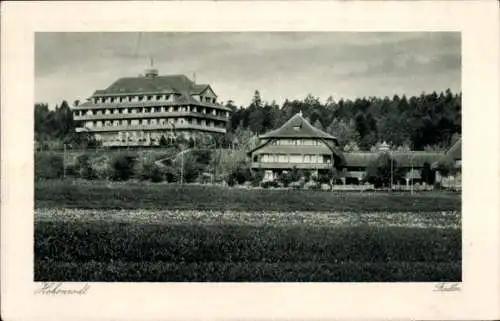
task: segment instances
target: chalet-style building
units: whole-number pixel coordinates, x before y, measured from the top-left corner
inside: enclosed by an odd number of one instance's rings
[[[461,188],[462,180],[462,138],[458,138],[441,157],[441,159],[447,158],[453,161],[454,165],[454,173],[444,178],[438,170],[436,173],[436,180],[442,184],[443,186],[457,188],[455,189]],[[433,165],[437,167],[437,162]]]
[[[333,167],[339,167],[343,165],[344,161],[342,153],[338,148],[338,142],[336,138],[312,126],[307,120],[303,118],[301,113],[298,113],[277,129],[259,137],[260,144],[248,153],[251,158],[251,168],[254,170],[264,170],[265,175],[264,180],[275,179],[280,171],[295,169],[310,169],[317,173],[322,171],[326,171]]]
[[[102,141],[103,146],[111,146],[158,145],[162,136],[168,139],[173,135],[183,135],[187,138],[203,133],[214,134],[224,134],[229,117],[230,109],[217,103],[217,96],[209,84],[197,84],[184,75],[175,75],[159,76],[157,69],[148,69],[144,76],[121,78],[117,80],[106,89],[97,91],[83,103],[74,109],[74,120],[78,123],[77,132],[92,132],[96,138]]]
[[[305,169],[313,171],[313,175],[335,168],[338,176],[343,184],[353,185],[362,184],[368,165],[379,157],[381,153],[388,153],[399,171],[405,171],[404,177],[397,183],[403,186],[422,182],[422,169],[426,166],[430,167],[443,157],[443,153],[418,151],[391,151],[386,143],[382,144],[377,152],[341,152],[337,139],[329,134],[314,127],[299,113],[294,116],[279,128],[259,137],[261,143],[247,154],[251,157],[251,170],[264,170],[264,180],[276,179],[280,172],[294,169]]]

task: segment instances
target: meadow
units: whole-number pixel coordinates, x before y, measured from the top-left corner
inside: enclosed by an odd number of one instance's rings
[[[127,184],[98,182],[87,183],[58,181],[36,182],[35,191],[35,281],[45,281],[196,282],[342,282],[461,281],[461,202],[459,194],[443,192],[421,193],[416,194],[375,192],[338,192],[243,189],[187,185],[132,183]]]

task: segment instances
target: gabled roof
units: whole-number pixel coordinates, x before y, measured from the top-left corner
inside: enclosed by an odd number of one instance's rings
[[[216,96],[214,91],[211,87],[210,85],[206,84],[195,84],[193,89],[191,92],[191,94],[200,94],[204,93],[207,89],[210,89],[214,94]]]
[[[337,141],[336,137],[333,136],[312,126],[307,120],[302,117],[300,112],[289,119],[287,122],[277,129],[260,136],[260,138],[264,139],[273,138],[321,138],[323,139]]]
[[[119,94],[132,93],[142,93],[146,92],[151,93],[184,93],[189,95],[198,93],[202,90],[206,89],[208,85],[197,85],[187,77],[184,75],[167,75],[165,76],[152,76],[130,77],[120,78],[104,90],[97,90],[93,95]]]

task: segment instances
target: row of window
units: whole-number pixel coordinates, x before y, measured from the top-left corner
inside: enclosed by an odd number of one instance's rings
[[[331,163],[331,155],[325,155],[307,154],[303,155],[299,154],[260,154],[260,162],[267,163],[310,163],[327,164]],[[258,155],[254,155],[254,163],[259,161]]]
[[[100,120],[96,121],[86,121],[84,125],[88,128],[112,127],[125,126],[152,125],[165,125],[169,124],[178,125],[183,125],[188,124],[220,128],[225,128],[224,123],[207,120],[203,119],[191,118],[186,119],[182,118],[178,118],[176,119],[144,119],[140,120],[136,119],[111,120],[103,121]]]
[[[89,110],[79,110],[75,111],[75,115],[78,116],[107,115],[116,114],[135,114],[140,113],[147,114],[145,113],[174,112],[193,112],[205,114],[222,117],[229,117],[229,112],[225,111],[221,111],[214,109],[204,107],[192,106],[163,106],[159,107],[154,107],[132,108],[99,109]]]
[[[155,95],[151,94],[152,95],[134,95],[114,96],[92,97],[91,99],[94,104],[117,103],[132,102],[155,101],[161,102],[162,101],[173,101],[178,94],[159,94]],[[216,104],[216,100],[215,98],[200,96],[199,99],[202,102]]]
[[[275,145],[299,145],[314,146],[318,146],[322,143],[318,140],[310,139],[277,139],[279,140],[275,140],[270,144]]]

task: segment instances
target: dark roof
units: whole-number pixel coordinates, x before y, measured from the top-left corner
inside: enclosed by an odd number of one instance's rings
[[[295,146],[277,145],[273,145],[263,144],[255,148],[252,152],[259,150],[259,153],[283,154],[317,154],[323,149],[326,151],[331,152],[330,146],[326,146],[322,145],[321,147],[315,146]],[[264,151],[261,150],[264,149]]]
[[[195,84],[191,92],[193,94],[200,94],[204,92],[208,87],[211,87],[207,84]]]
[[[300,113],[298,113],[289,119],[287,122],[277,129],[260,136],[260,138],[264,139],[269,138],[321,138],[323,139],[337,141],[337,139],[333,136],[312,126],[306,119],[304,119]]]
[[[397,165],[397,166],[410,167],[413,165],[415,167],[422,167],[426,161],[430,166],[444,155],[441,153],[435,152],[413,151],[408,152],[404,152],[392,151],[394,152],[389,152],[392,156]],[[344,153],[344,155],[347,167],[367,167],[369,163],[379,157],[380,153],[376,152],[352,152],[350,153]]]
[[[164,76],[153,76],[129,77],[121,78],[117,80],[107,88],[103,90],[97,90],[94,95],[118,94],[135,93],[178,93],[193,94],[200,93],[200,90],[204,90],[208,85],[197,85],[187,77],[184,75],[168,75]]]

